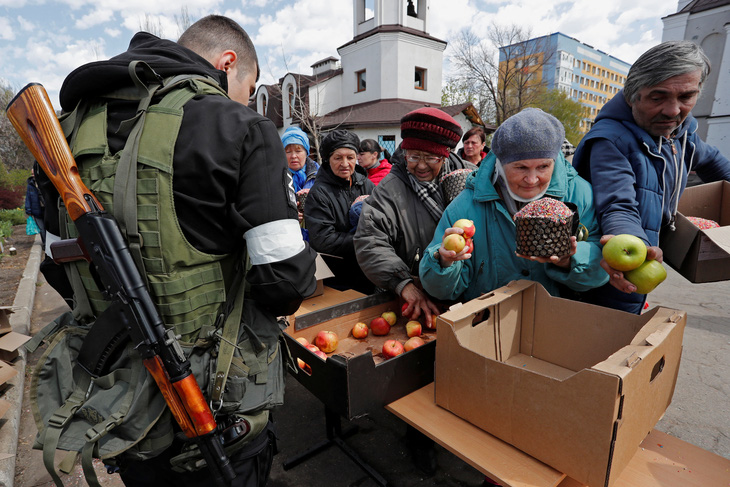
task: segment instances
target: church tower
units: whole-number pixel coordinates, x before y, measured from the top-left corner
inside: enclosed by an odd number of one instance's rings
[[[447,43],[428,35],[428,20],[429,0],[353,0],[354,11],[353,40],[338,48],[343,72],[342,86],[343,106],[354,105],[373,101],[394,99],[419,101],[427,104],[440,105],[441,97],[443,54]]]

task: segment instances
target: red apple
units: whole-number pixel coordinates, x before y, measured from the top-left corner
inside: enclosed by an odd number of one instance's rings
[[[467,252],[471,254],[473,254],[474,248],[473,238],[469,238],[467,239],[466,240],[466,245],[468,249]]]
[[[404,352],[404,348],[402,343],[397,340],[386,340],[383,345],[382,351],[383,355],[387,358],[391,358],[399,355]]]
[[[463,231],[463,237],[466,239],[472,238],[475,233],[475,227],[473,221],[468,219],[459,219],[453,224],[453,228],[461,228]]]
[[[410,312],[409,314],[406,314],[406,309],[408,308],[409,304],[410,303],[406,302],[402,305],[401,311],[401,315],[406,317],[410,316]]]
[[[419,336],[413,336],[406,341],[404,345],[404,350],[407,352],[425,344],[425,341]]]
[[[321,350],[326,353],[330,353],[334,351],[337,347],[338,343],[338,337],[336,333],[332,331],[325,331],[323,330],[318,333],[314,340],[314,344]]]
[[[299,337],[295,340],[297,341],[303,345],[305,347],[310,344],[308,340],[306,338],[302,337]]]
[[[324,351],[320,350],[316,352],[313,353],[317,356],[323,360],[327,361],[327,355]]]
[[[368,336],[369,330],[368,326],[362,322],[358,322],[353,326],[352,331],[353,338],[362,339]]]
[[[443,241],[443,245],[445,249],[458,253],[466,246],[466,242],[463,236],[459,234],[454,233],[446,236]]]
[[[387,335],[389,332],[391,327],[389,323],[382,317],[375,317],[370,323],[370,328],[373,334],[379,336]]]
[[[416,337],[422,335],[422,326],[419,321],[411,320],[406,323],[406,332],[408,337]]]
[[[302,369],[305,373],[310,374],[312,373],[311,368],[309,365],[299,358],[297,358],[297,362],[300,369]]]
[[[305,347],[313,353],[320,351],[320,350],[316,345],[310,344]]]
[[[395,313],[391,311],[387,311],[381,314],[382,319],[383,318],[387,321],[389,325],[393,326],[396,322],[397,321],[397,317]]]

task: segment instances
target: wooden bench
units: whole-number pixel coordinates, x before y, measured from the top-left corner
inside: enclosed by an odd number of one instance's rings
[[[580,487],[584,485],[480,429],[450,412],[436,405],[434,401],[434,385],[432,383],[386,406],[386,409],[425,434],[479,471],[509,487]],[[659,431],[653,429],[639,447],[636,454],[612,487],[713,487],[730,486],[730,460],[724,458]]]

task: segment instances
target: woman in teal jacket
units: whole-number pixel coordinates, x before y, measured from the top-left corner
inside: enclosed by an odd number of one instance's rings
[[[481,164],[477,172],[469,177],[465,189],[446,209],[437,227],[433,239],[420,263],[420,276],[423,287],[430,295],[443,300],[470,300],[517,279],[526,279],[539,282],[554,296],[573,297],[567,289],[579,292],[603,285],[609,277],[599,264],[601,259],[600,232],[594,212],[591,185],[581,178],[560,151],[565,133],[561,123],[552,116],[537,109],[525,109],[503,123],[495,133],[492,142],[492,151]],[[516,227],[512,217],[523,205],[545,196],[576,204],[581,223],[588,231],[588,240],[576,242],[574,237],[570,256],[544,258],[517,256],[516,251]],[[462,233],[461,229],[451,228],[458,219],[472,219],[476,228],[473,255],[466,248],[457,254],[442,247],[443,238],[450,233]]]

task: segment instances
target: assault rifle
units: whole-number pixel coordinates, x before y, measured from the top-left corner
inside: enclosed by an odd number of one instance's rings
[[[8,118],[61,196],[67,210],[79,233],[78,244],[86,260],[90,261],[103,286],[102,290],[120,312],[118,319],[126,324],[128,335],[148,371],[152,375],[175,419],[187,437],[196,441],[217,485],[230,485],[236,475],[223,448],[215,419],[191,370],[190,364],[171,329],[166,330],[124,239],[117,223],[104,209],[79,176],[78,168],[47,94],[42,84],[32,83],[22,89],[8,105],[6,111]]]

